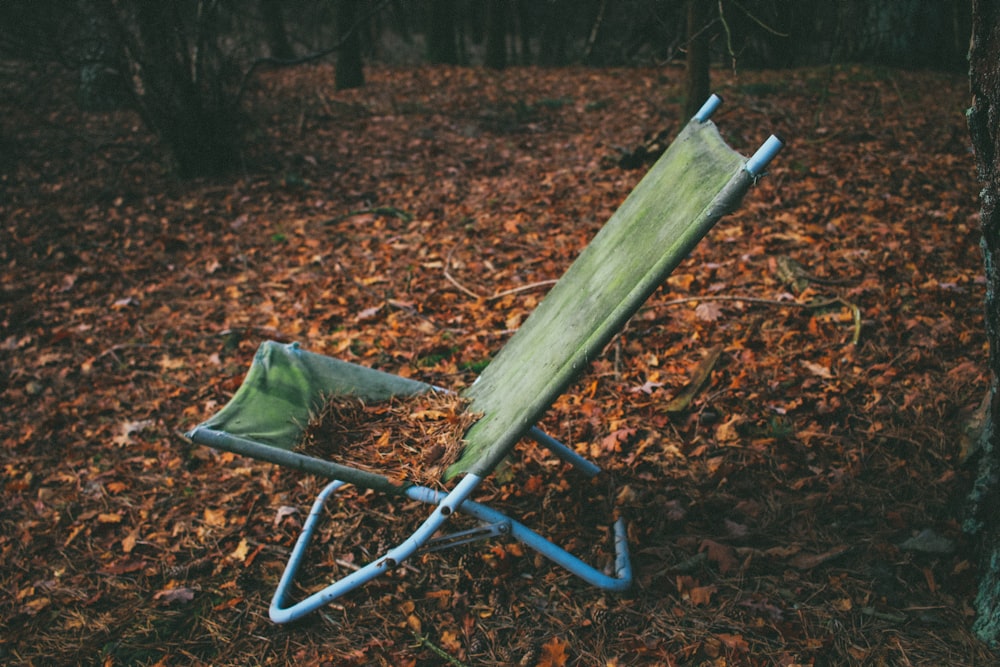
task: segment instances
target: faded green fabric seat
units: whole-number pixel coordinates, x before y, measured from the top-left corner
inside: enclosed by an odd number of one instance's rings
[[[445,493],[293,451],[310,417],[332,396],[352,395],[369,402],[440,389],[430,385],[269,341],[262,344],[241,387],[223,409],[187,434],[194,442],[231,451],[332,479],[315,503],[272,601],[270,615],[277,623],[300,617],[396,566],[419,549],[460,544],[483,537],[504,536],[521,541],[592,584],[610,590],[626,590],[632,580],[623,519],[615,521],[616,557],[612,575],[590,566],[503,513],[470,500],[471,493],[525,435],[532,438],[589,476],[599,473],[597,466],[534,427],[545,411],[596,356],[718,220],[736,206],[782,145],[773,135],[749,161],[728,147],[709,117],[721,101],[714,95],[685,128],[501,351],[463,396],[471,401],[470,410],[483,416],[466,432],[464,450],[444,476],[455,484]],[[411,537],[376,560],[295,604],[286,605],[296,572],[327,498],[346,482],[419,500],[436,506],[430,516]],[[483,527],[450,535],[434,536],[455,511],[477,518]]]

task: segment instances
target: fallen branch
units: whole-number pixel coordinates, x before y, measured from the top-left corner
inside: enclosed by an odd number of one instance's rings
[[[449,270],[451,263],[451,259],[457,247],[458,246],[453,246],[449,252],[445,262],[443,271],[445,279],[462,292],[478,300],[482,300],[487,298],[478,294],[467,288],[457,281],[451,274]]]
[[[802,302],[767,299],[755,297],[718,295],[716,296],[697,296],[680,298],[656,304],[652,306],[670,306],[693,302],[718,301],[731,301],[783,307],[795,307],[812,310],[828,307],[838,303],[850,309],[853,317],[854,330],[851,342],[854,346],[859,343],[862,325],[860,307],[840,297],[836,297],[821,301]]]
[[[454,667],[467,667],[466,663],[463,662],[436,645],[426,636],[417,632],[413,632],[414,637],[420,646],[427,648],[450,665]]]
[[[238,107],[246,90],[248,83],[259,68],[264,67],[280,68],[291,67],[310,63],[322,59],[343,49],[349,38],[367,22],[380,12],[389,3],[385,1],[376,4],[371,10],[359,19],[343,34],[338,42],[321,50],[299,57],[288,59],[277,58],[271,56],[259,58],[253,61],[244,73],[236,90],[233,106]]]
[[[541,287],[554,285],[557,281],[553,279],[539,281],[497,292],[490,296],[481,295],[463,285],[456,279],[451,274],[449,270],[451,263],[451,258],[457,246],[455,246],[449,252],[445,262],[443,273],[446,280],[463,293],[477,300],[492,301],[511,295]]]

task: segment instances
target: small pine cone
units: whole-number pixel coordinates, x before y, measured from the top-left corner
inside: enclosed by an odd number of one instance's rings
[[[605,628],[611,616],[610,612],[604,608],[598,608],[591,611],[591,619],[596,627]]]
[[[513,664],[513,655],[510,649],[507,646],[501,645],[496,648],[495,653],[496,658],[500,661],[505,664]]]
[[[526,651],[521,657],[518,663],[518,667],[535,667],[541,657],[541,649],[536,643]]]
[[[630,623],[628,617],[623,614],[614,614],[611,619],[611,627],[617,632],[622,632],[630,627]]]
[[[488,648],[488,643],[486,637],[481,633],[477,633],[472,638],[468,646],[468,652],[473,655],[485,653]]]

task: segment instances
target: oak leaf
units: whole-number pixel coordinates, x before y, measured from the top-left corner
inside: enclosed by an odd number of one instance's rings
[[[568,646],[567,642],[557,637],[553,637],[542,646],[542,655],[536,667],[563,667],[567,664],[568,657],[566,650]]]

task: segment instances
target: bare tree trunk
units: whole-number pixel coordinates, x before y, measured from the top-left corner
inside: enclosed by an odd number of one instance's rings
[[[294,56],[294,52],[288,39],[282,11],[281,0],[261,0],[261,10],[267,33],[270,55],[274,58],[282,60],[291,60]]]
[[[131,92],[134,104],[147,126],[160,138],[172,156],[176,172],[185,177],[216,175],[231,170],[239,163],[241,140],[240,116],[234,93],[237,78],[225,57],[220,52],[220,8],[215,3],[193,17],[186,14],[177,5],[149,0],[121,5],[132,9],[132,13],[107,0],[102,0],[103,14],[116,25],[117,34],[123,45],[123,57],[133,73]]]
[[[105,111],[119,108],[125,105],[127,98],[127,90],[120,66],[119,57],[121,46],[117,38],[118,34],[113,24],[92,0],[80,0],[77,4],[82,21],[79,25],[81,56],[78,102],[80,108],[89,111]]]
[[[355,24],[358,19],[358,0],[338,0],[336,17],[338,34],[343,40],[343,46],[338,56],[335,77],[335,86],[337,90],[341,90],[360,87],[364,85],[364,76],[361,55],[361,47],[360,32]]]
[[[996,510],[1000,501],[1000,0],[973,0],[973,32],[970,53],[970,83],[974,101],[968,115],[969,128],[976,153],[978,174],[983,187],[981,216],[982,246],[987,284],[985,304],[985,324],[990,346],[990,394],[988,398],[988,416],[979,443],[979,466],[978,477],[970,497],[971,515],[965,525],[966,530],[978,537],[981,550],[981,576],[976,604],[977,618],[974,628],[979,637],[995,647],[1000,645],[1000,515]]]
[[[689,0],[687,10],[687,53],[685,67],[685,103],[682,121],[685,122],[695,114],[710,94],[710,47],[708,26],[710,21],[710,7],[707,0]]]
[[[592,24],[590,32],[584,48],[583,59],[585,63],[593,63],[592,58],[593,52],[604,22],[607,10],[607,0],[599,0],[597,14]]]
[[[569,31],[568,26],[570,9],[566,4],[566,0],[551,0],[543,5],[541,11],[542,20],[540,28],[539,63],[548,66],[560,66],[566,64],[566,48],[569,37]]]
[[[456,47],[456,13],[457,9],[455,0],[432,0],[430,4],[429,20],[430,24],[427,29],[427,53],[429,62],[437,64],[458,64],[458,51]]]
[[[528,0],[516,0],[515,7],[516,12],[519,43],[519,62],[522,66],[531,64],[533,60],[531,52],[531,40],[533,33],[533,21],[530,3]]]
[[[487,9],[487,25],[485,65],[490,68],[499,70],[505,68],[507,63],[507,49],[506,45],[507,25],[506,0],[488,0]]]

